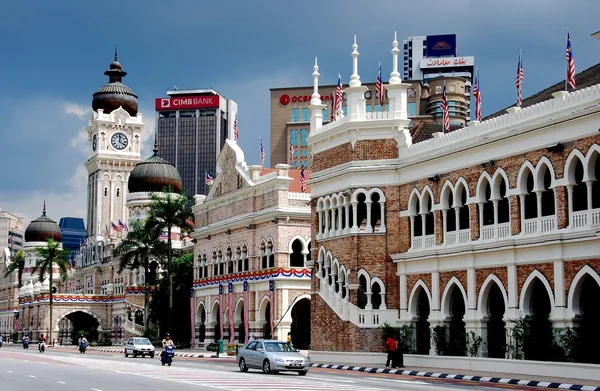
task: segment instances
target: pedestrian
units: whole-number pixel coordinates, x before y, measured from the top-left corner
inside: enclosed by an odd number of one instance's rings
[[[291,332],[288,332],[287,337],[287,343],[292,344]]]
[[[255,340],[254,334],[253,336],[252,334],[249,338],[248,343],[249,343]]]
[[[385,366],[389,368],[391,363],[392,367],[394,364],[397,346],[397,342],[391,334],[386,341],[387,358]]]

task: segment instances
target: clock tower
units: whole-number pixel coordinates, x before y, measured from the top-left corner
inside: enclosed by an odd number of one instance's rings
[[[141,136],[144,125],[141,113],[138,113],[137,97],[130,88],[122,83],[122,79],[127,73],[122,70],[115,50],[115,59],[110,65],[110,69],[103,74],[109,76],[109,83],[102,86],[93,94],[92,109],[89,124],[86,128],[89,142],[89,157],[85,165],[88,172],[87,201],[87,234],[95,241],[124,236],[113,228],[113,224],[118,227],[120,221],[127,224],[128,218],[126,203],[129,176],[134,167],[141,161]]]

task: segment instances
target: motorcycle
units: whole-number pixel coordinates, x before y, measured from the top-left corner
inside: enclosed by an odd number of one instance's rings
[[[41,342],[38,347],[40,353],[44,353],[45,351],[46,346],[45,342]]]
[[[28,349],[29,345],[29,341],[28,340],[24,340],[23,343],[23,347],[24,349]]]
[[[86,349],[87,345],[85,342],[82,342],[80,345],[79,349],[81,354],[85,354]]]
[[[174,346],[172,345],[167,345],[161,357],[161,362],[163,366],[166,364],[169,366],[171,366],[174,355]]]

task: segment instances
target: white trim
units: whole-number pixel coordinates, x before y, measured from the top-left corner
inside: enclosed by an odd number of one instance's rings
[[[408,314],[414,318],[418,316],[417,312],[418,298],[416,295],[419,288],[423,289],[429,301],[430,309],[431,312],[432,304],[432,298],[431,293],[425,282],[420,278],[415,284],[412,289],[409,297],[408,306]]]
[[[522,312],[526,315],[531,315],[531,310],[529,304],[525,308],[525,303],[529,303],[531,299],[531,286],[533,282],[537,277],[546,289],[549,298],[551,310],[551,314],[555,311],[554,295],[553,291],[548,281],[544,275],[538,270],[533,270],[529,275],[522,287],[519,297],[519,307]]]
[[[440,309],[441,311],[442,319],[450,318],[450,297],[448,297],[448,294],[452,285],[456,285],[460,291],[463,297],[466,312],[468,309],[468,304],[467,306],[468,301],[466,292],[462,284],[455,275],[447,283],[443,291]]]
[[[477,312],[483,317],[487,317],[489,308],[488,301],[490,291],[494,283],[498,286],[502,294],[502,297],[504,301],[505,310],[504,312],[505,316],[509,308],[508,301],[508,296],[505,288],[502,282],[494,273],[489,274],[482,284],[478,293]],[[485,302],[485,308],[483,307]]]
[[[572,310],[574,316],[580,314],[579,303],[574,300],[580,297],[581,287],[581,280],[583,280],[585,276],[588,276],[594,280],[600,287],[600,275],[593,269],[588,265],[584,265],[578,272],[574,277],[570,285],[568,295],[567,303],[567,307]]]

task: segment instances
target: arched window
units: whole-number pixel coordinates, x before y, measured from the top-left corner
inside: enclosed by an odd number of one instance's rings
[[[269,257],[268,262],[268,267],[271,268],[275,267],[275,260],[273,248],[273,244],[270,240],[267,245],[267,252]]]
[[[239,245],[238,245],[236,249],[236,256],[235,256],[237,263],[237,272],[242,272],[243,270],[243,260],[241,254],[241,249]]]
[[[367,303],[367,298],[366,294],[367,290],[367,283],[366,279],[364,275],[360,275],[359,278],[358,298],[357,302],[358,306],[360,309],[364,309]]]
[[[232,274],[234,271],[234,263],[232,257],[232,251],[231,247],[228,247],[226,253],[227,272],[228,274]]]
[[[594,172],[590,172],[590,176],[593,180],[592,185],[592,208],[595,209],[600,208],[600,153],[594,152],[592,159],[593,163],[588,167]]]
[[[499,193],[500,199],[498,202],[498,224],[508,223],[510,220],[510,207],[508,198],[506,197],[507,189],[506,182],[503,177],[500,176],[499,183]]]
[[[525,180],[526,186],[524,214],[524,218],[527,219],[537,218],[537,199],[536,195],[533,191],[534,187],[534,181],[533,176],[530,170],[526,170],[525,176],[526,176]]]
[[[543,178],[543,189],[541,199],[541,211],[542,216],[550,216],[555,214],[555,206],[554,191],[550,188],[552,180],[550,170],[545,166],[545,170]]]
[[[485,200],[483,206],[483,217],[482,221],[484,226],[494,224],[494,205],[492,199],[491,187],[489,182],[486,178],[483,188]]]
[[[219,274],[218,264],[217,261],[217,255],[216,251],[213,251],[212,259],[213,267],[213,276],[218,276]]]
[[[372,293],[371,298],[372,308],[375,309],[380,309],[382,302],[381,288],[378,282],[374,282],[371,289]]]
[[[304,254],[302,254],[303,245],[301,241],[297,238],[292,244],[291,249],[292,247],[292,251],[290,255],[290,267],[303,267],[304,265]]]
[[[423,227],[422,220],[420,214],[420,202],[417,198],[416,203],[416,214],[413,219],[414,223],[414,235],[415,237],[419,237],[423,235]]]
[[[446,213],[446,230],[447,232],[451,232],[456,231],[457,228],[456,223],[456,214],[453,208],[452,209],[453,204],[453,200],[454,196],[452,191],[448,191],[447,194],[446,201],[448,209],[449,208]]]
[[[373,232],[378,232],[378,229],[382,222],[381,217],[382,213],[381,206],[381,197],[379,193],[375,192],[371,194],[371,204],[370,211],[371,217],[370,221],[372,226]]]
[[[243,265],[244,263],[243,270],[244,271],[249,271],[249,263],[247,246],[244,244],[242,248],[241,257],[243,260]]]
[[[266,244],[263,242],[262,241],[260,248],[261,263],[261,267],[262,269],[266,269],[268,266],[268,257],[266,253]]]
[[[433,235],[435,230],[434,225],[434,214],[432,209],[433,203],[430,194],[426,192],[424,196],[425,198],[424,202],[426,203],[427,207],[426,206],[425,219],[425,235]]]
[[[575,170],[574,174],[575,184],[573,187],[573,210],[574,212],[586,210],[588,209],[587,200],[587,186],[585,182],[583,182],[584,170],[583,165],[580,160],[576,158]]]
[[[461,186],[459,195],[460,199],[459,210],[459,218],[458,225],[459,230],[468,229],[470,228],[470,218],[469,209],[467,203],[467,193],[465,187]]]
[[[357,196],[358,205],[357,203],[357,224],[359,227],[360,232],[365,232],[367,219],[367,215],[366,196],[364,193],[359,193]]]

